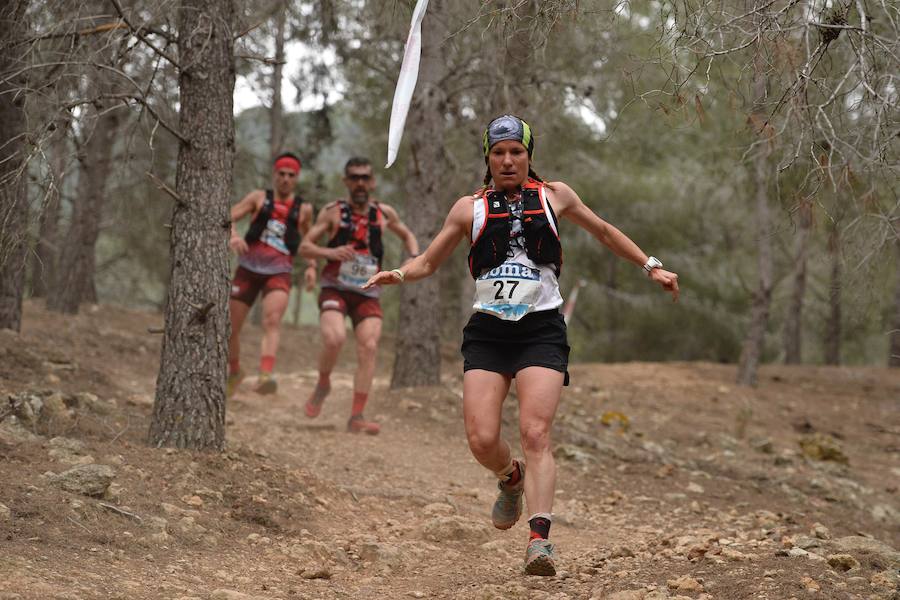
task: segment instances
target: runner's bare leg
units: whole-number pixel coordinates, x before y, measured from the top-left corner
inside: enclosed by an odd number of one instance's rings
[[[480,369],[472,369],[464,373],[463,402],[464,421],[470,451],[479,463],[496,474],[504,470],[510,464],[511,456],[509,445],[500,437],[501,415],[502,404],[509,390],[511,379],[505,375]]]
[[[560,399],[565,374],[549,368],[533,366],[521,370],[516,374],[517,390],[520,412],[520,433],[522,446],[527,466],[524,485],[529,514],[544,513],[551,513],[555,488],[556,470],[550,438],[552,424]]]

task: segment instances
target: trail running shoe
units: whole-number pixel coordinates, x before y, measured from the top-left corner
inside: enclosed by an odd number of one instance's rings
[[[554,546],[549,540],[537,538],[530,541],[526,550],[526,556],[524,568],[526,574],[540,576],[552,576],[556,574],[555,563],[555,551]]]
[[[525,470],[525,465],[522,461],[517,461],[520,472],[520,480],[514,485],[509,485],[504,482],[498,482],[499,494],[493,506],[491,518],[494,526],[499,529],[504,530],[511,528],[519,519],[522,513],[523,507],[523,501]]]
[[[365,433],[369,435],[377,435],[380,431],[380,425],[374,422],[366,421],[362,415],[352,416],[348,421],[347,431],[351,433]]]
[[[226,398],[231,398],[242,381],[245,375],[243,371],[239,369],[240,370],[228,374],[226,385]]]
[[[255,389],[256,392],[264,395],[273,394],[277,392],[277,381],[271,373],[263,373],[265,372],[259,374],[257,385]]]
[[[317,384],[312,394],[306,403],[304,408],[306,416],[309,418],[314,418],[319,415],[323,404],[330,391],[330,386],[321,387]]]

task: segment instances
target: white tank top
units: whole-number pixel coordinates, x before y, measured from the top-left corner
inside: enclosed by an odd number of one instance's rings
[[[517,321],[528,313],[556,309],[563,304],[558,282],[553,265],[537,265],[529,258],[523,245],[515,245],[511,239],[511,254],[503,264],[480,274],[476,281],[476,288],[473,309],[478,312],[484,312],[505,320]],[[484,197],[475,197],[473,206],[472,240],[476,239],[483,228],[486,218]],[[545,212],[551,225],[558,234],[557,226],[549,210],[549,200],[542,186],[540,192]]]

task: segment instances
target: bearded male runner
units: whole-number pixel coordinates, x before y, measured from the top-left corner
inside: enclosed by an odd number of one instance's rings
[[[345,316],[351,317],[356,341],[357,365],[348,431],[355,433],[379,434],[380,425],[363,417],[374,374],[377,350],[381,332],[383,315],[379,300],[380,290],[377,286],[363,289],[368,279],[380,270],[383,255],[382,232],[386,228],[399,237],[410,257],[418,256],[419,248],[415,236],[391,206],[376,200],[371,196],[376,184],[371,163],[367,158],[353,157],[346,163],[343,181],[349,193],[349,200],[337,200],[323,208],[301,245],[300,252],[307,259],[323,259],[327,261],[321,275],[321,291],[319,298],[322,349],[319,358],[319,377],[315,388],[305,405],[305,414],[310,418],[317,417],[330,390],[330,376],[346,337]],[[324,233],[328,235],[327,247],[318,246],[316,242]]]

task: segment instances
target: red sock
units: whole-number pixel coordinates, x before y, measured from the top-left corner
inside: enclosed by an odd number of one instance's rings
[[[521,469],[518,461],[514,461],[514,469],[505,483],[505,484],[510,486],[515,485],[520,481],[521,477]]]
[[[264,373],[271,373],[273,370],[275,362],[275,356],[269,355],[262,355],[260,363],[260,371]]]
[[[323,388],[330,387],[330,373],[320,371],[319,374],[318,387]]]
[[[229,366],[229,373],[231,374],[239,372],[240,365],[238,356],[234,358],[230,358],[228,362]]]
[[[351,416],[357,416],[362,414],[365,406],[367,402],[368,393],[354,392],[352,405]]]

